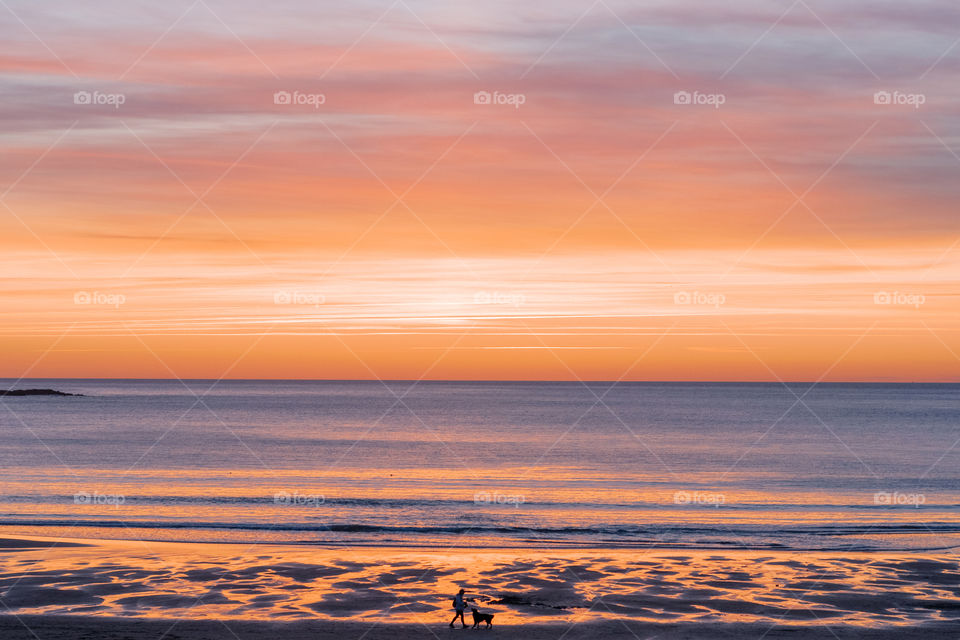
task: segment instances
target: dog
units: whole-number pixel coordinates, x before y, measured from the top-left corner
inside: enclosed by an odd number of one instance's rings
[[[472,628],[477,628],[483,622],[487,623],[485,628],[491,628],[494,614],[489,614],[479,613],[476,608],[471,608],[472,613],[473,617],[474,623]]]

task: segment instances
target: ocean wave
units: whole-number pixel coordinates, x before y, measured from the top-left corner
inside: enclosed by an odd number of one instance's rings
[[[650,501],[614,502],[577,502],[524,499],[518,506],[524,508],[587,509],[592,510],[619,509],[689,511],[715,510],[740,511],[827,511],[836,510],[903,511],[945,511],[960,510],[960,503],[876,504],[872,493],[861,503],[807,503],[799,504],[788,502],[729,502],[705,504]],[[449,498],[380,498],[323,496],[323,504],[331,506],[401,509],[468,506],[472,508],[499,508],[503,506],[493,501],[478,501],[475,496],[461,499]],[[176,495],[138,495],[124,494],[124,505],[230,505],[245,506],[278,504],[283,502],[274,494],[263,496],[198,496]],[[52,494],[48,495],[0,495],[0,504],[44,504],[73,503],[75,495]]]
[[[265,522],[170,521],[94,519],[78,519],[60,516],[48,518],[2,518],[0,526],[38,527],[53,526],[152,529],[245,530],[356,533],[377,534],[381,533],[438,535],[447,534],[527,535],[656,537],[668,534],[683,536],[720,536],[728,538],[739,536],[841,536],[925,533],[960,533],[960,523],[929,523],[915,524],[893,523],[876,523],[832,525],[828,524],[786,527],[762,526],[743,526],[729,527],[715,526],[665,525],[647,526],[624,524],[613,524],[594,526],[547,526],[471,525],[455,524],[421,525],[377,524],[333,522],[326,523],[308,522],[269,523]]]

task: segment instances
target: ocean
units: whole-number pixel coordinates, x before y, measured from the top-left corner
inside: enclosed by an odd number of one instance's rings
[[[960,544],[960,384],[829,384],[470,382],[52,380],[0,380],[0,388],[54,388],[83,397],[0,397],[0,535],[64,536],[76,538],[446,548],[665,548],[853,551],[941,549]]]

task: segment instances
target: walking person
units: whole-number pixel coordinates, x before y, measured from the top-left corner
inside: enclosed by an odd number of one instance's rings
[[[453,597],[453,606],[455,613],[453,619],[450,623],[450,628],[454,628],[454,624],[459,617],[461,621],[463,629],[467,627],[464,617],[464,612],[466,607],[464,595],[465,591],[461,588],[457,594]]]

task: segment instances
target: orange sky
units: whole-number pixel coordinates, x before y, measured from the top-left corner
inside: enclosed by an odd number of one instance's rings
[[[959,376],[957,177],[960,173],[956,35],[944,27],[960,15],[942,4],[845,6],[740,2],[731,7],[686,0],[645,5],[556,3],[549,11],[503,4],[466,7],[430,2],[337,6],[290,1],[278,7],[170,6],[152,12],[95,1],[82,13],[69,3],[12,1],[0,32],[11,46],[0,58],[0,145],[0,377],[69,377],[957,381]],[[501,104],[474,100],[484,90]]]

